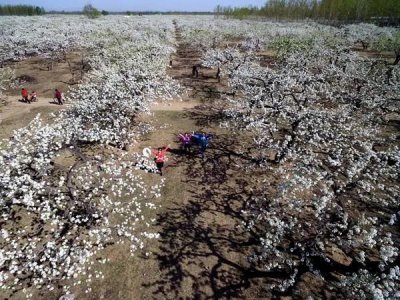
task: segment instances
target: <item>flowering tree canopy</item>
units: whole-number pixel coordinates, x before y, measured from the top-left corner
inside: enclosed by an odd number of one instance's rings
[[[28,296],[33,296],[29,287],[53,289],[55,283],[85,275],[94,259],[108,244],[128,242],[132,251],[143,246],[146,238],[158,237],[151,229],[151,213],[157,206],[163,182],[147,173],[154,171],[153,162],[139,154],[125,151],[127,145],[135,142],[150,127],[141,122],[140,114],[148,113],[152,101],[177,96],[180,91],[179,84],[167,76],[165,69],[175,48],[174,23],[181,34],[182,41],[199,51],[204,67],[216,67],[229,84],[222,100],[221,124],[249,138],[237,147],[251,150],[244,170],[257,171],[261,178],[252,178],[246,183],[259,189],[243,202],[240,225],[258,238],[247,259],[253,268],[272,275],[265,279],[265,289],[278,293],[289,293],[298,283],[301,276],[308,272],[337,289],[343,298],[387,299],[399,297],[399,184],[400,156],[398,134],[400,68],[396,56],[394,65],[386,57],[370,57],[353,46],[361,42],[366,50],[378,49],[397,53],[398,30],[363,24],[335,28],[314,23],[286,23],[226,20],[192,16],[127,18],[118,16],[90,19],[79,16],[63,17],[47,16],[18,19],[6,17],[1,20],[0,41],[0,92],[12,82],[12,70],[3,66],[36,54],[51,59],[68,50],[86,51],[90,71],[67,95],[68,107],[53,117],[51,124],[43,124],[39,116],[0,145],[0,201],[2,218],[0,236],[0,282],[3,289],[24,290]],[[265,50],[272,50],[273,64],[261,64]]]
[[[152,161],[140,154],[124,152],[120,149],[137,140],[148,126],[141,126],[137,118],[142,113],[148,112],[152,100],[160,98],[168,99],[180,92],[177,84],[166,75],[165,67],[172,51],[172,20],[161,21],[156,18],[149,18],[145,23],[119,18],[92,21],[87,27],[86,21],[67,25],[55,18],[56,22],[50,27],[40,28],[54,17],[35,19],[32,34],[40,37],[53,31],[57,32],[53,39],[54,47],[42,39],[50,51],[58,51],[61,46],[56,42],[58,33],[66,47],[81,46],[90,52],[90,71],[82,82],[69,92],[67,100],[71,105],[56,116],[51,124],[43,124],[38,116],[26,127],[15,132],[12,138],[1,145],[0,162],[0,202],[2,214],[0,262],[1,266],[0,277],[2,289],[25,289],[27,296],[32,295],[27,286],[53,289],[56,282],[74,278],[86,273],[89,264],[107,244],[129,242],[133,253],[136,248],[143,247],[144,239],[157,236],[149,228],[152,220],[150,212],[156,208],[163,181],[146,174],[155,171]],[[2,69],[1,83],[3,88],[9,77],[8,69]],[[6,38],[21,34],[18,28]],[[66,39],[69,31],[73,36],[70,40]],[[7,18],[4,24],[10,24]],[[6,30],[13,30],[6,26]]]
[[[279,64],[269,67],[260,67],[256,53],[238,48],[208,49],[202,59],[205,66],[222,66],[235,96],[225,99],[223,126],[234,127],[253,136],[254,146],[258,151],[251,161],[253,168],[264,168],[269,174],[263,182],[263,192],[247,201],[248,209],[243,212],[247,229],[258,234],[260,245],[249,259],[258,269],[287,275],[282,279],[270,281],[269,288],[279,291],[286,291],[294,287],[303,272],[311,272],[323,279],[340,266],[344,271],[341,278],[341,292],[348,297],[360,296],[366,298],[372,296],[378,299],[399,295],[399,251],[396,245],[399,241],[398,222],[399,187],[396,182],[400,166],[399,145],[395,134],[387,131],[387,115],[399,113],[399,95],[400,69],[382,60],[364,58],[353,52],[340,38],[341,32],[330,34],[326,31],[320,34],[314,32],[294,37],[289,35],[278,38],[270,45],[278,49]]]

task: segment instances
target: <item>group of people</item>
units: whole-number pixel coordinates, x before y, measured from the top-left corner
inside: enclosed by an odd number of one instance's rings
[[[181,144],[181,149],[184,153],[188,154],[192,153],[192,147],[194,144],[199,146],[199,154],[203,160],[204,159],[204,155],[209,143],[209,141],[213,136],[204,132],[200,132],[196,133],[196,132],[189,133],[188,131],[184,133],[179,133],[178,138]],[[162,170],[164,166],[164,162],[166,161],[166,154],[170,149],[169,144],[168,146],[160,147],[154,150],[153,151],[154,160],[159,173],[162,177]]]
[[[24,88],[23,87],[21,91],[22,101],[28,103],[29,103],[37,101],[37,95],[35,91],[32,91],[30,95],[29,94],[28,90]]]
[[[181,143],[181,147],[184,152],[187,153],[191,153],[191,148],[193,144],[197,144],[199,147],[200,156],[204,159],[204,154],[209,143],[209,141],[212,137],[212,135],[204,132],[200,132],[198,133],[194,132],[192,133],[187,132],[183,133],[179,133],[178,137]]]
[[[37,93],[34,91],[29,95],[28,89],[22,88],[21,92],[22,100],[23,102],[28,103],[29,103],[37,101]],[[61,105],[63,104],[63,97],[61,91],[57,89],[55,89],[54,98],[55,102],[56,100],[58,104]]]

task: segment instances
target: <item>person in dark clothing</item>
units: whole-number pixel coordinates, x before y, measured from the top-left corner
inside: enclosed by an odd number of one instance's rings
[[[61,92],[57,89],[55,89],[55,97],[57,100],[59,105],[62,105],[63,104],[62,100],[62,96]]]
[[[199,66],[195,65],[192,67],[192,76],[197,78],[199,76],[198,67]]]
[[[187,132],[183,134],[181,133],[179,134],[179,138],[181,142],[182,148],[184,152],[189,153],[191,152],[191,134]]]
[[[192,137],[194,140],[199,146],[200,155],[204,160],[204,154],[208,145],[209,141],[209,138],[210,140],[212,136],[211,134],[207,134],[203,132],[204,133],[194,133],[193,132]]]

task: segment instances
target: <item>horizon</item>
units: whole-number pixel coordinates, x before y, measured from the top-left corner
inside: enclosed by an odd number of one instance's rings
[[[43,7],[46,11],[63,12],[80,12],[86,4],[90,4],[99,10],[105,10],[114,13],[122,13],[127,11],[146,12],[213,12],[217,5],[237,7],[250,6],[263,6],[267,0],[205,0],[201,2],[185,1],[174,0],[168,1],[158,0],[142,1],[117,0],[112,2],[105,0],[95,0],[91,1],[83,0],[58,1],[44,0],[25,0],[21,1],[15,0],[0,0],[0,5],[29,5]]]

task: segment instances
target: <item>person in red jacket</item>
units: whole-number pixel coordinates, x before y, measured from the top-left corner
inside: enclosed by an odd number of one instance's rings
[[[23,101],[28,102],[26,103],[30,103],[30,101],[28,95],[28,91],[24,88],[23,89],[22,87],[21,94]]]
[[[158,170],[160,174],[161,177],[162,175],[162,169],[166,160],[166,152],[170,149],[169,146],[163,146],[165,147],[160,147],[156,150],[153,150],[154,160],[156,164]]]
[[[64,104],[62,102],[62,96],[61,92],[57,89],[55,89],[55,96],[54,96],[57,100],[59,105],[60,105]]]

